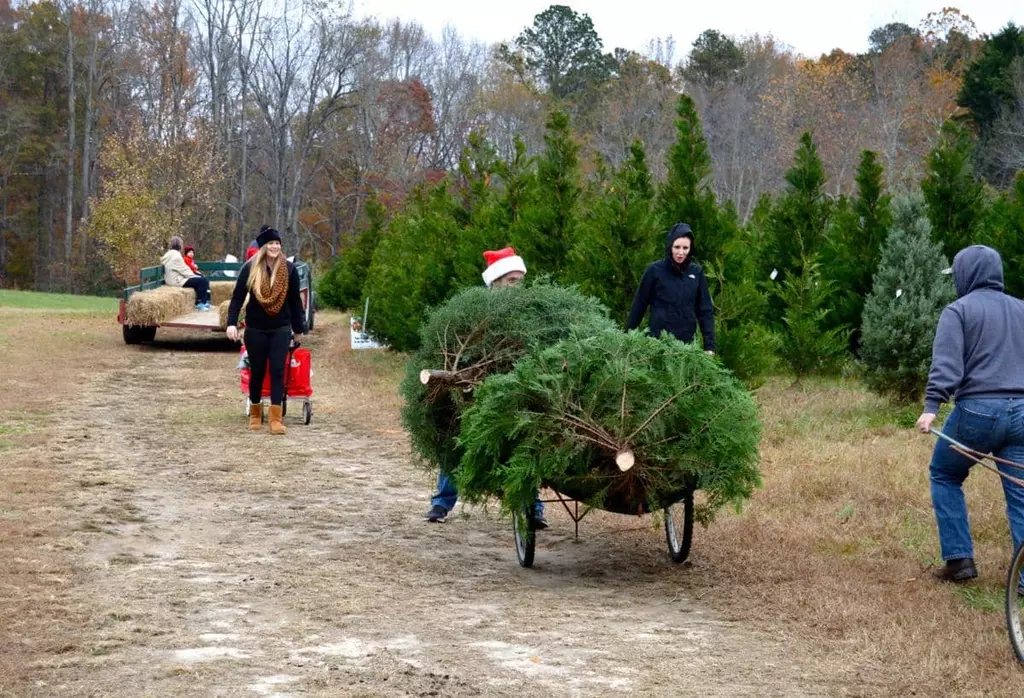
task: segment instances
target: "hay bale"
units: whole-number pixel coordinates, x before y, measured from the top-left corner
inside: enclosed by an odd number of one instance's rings
[[[220,329],[226,329],[227,325],[227,321],[230,304],[230,299],[222,301],[218,304],[219,318]]]
[[[126,323],[130,326],[152,326],[192,312],[195,305],[195,292],[191,289],[180,287],[174,287],[165,285],[152,290],[140,291],[131,295],[126,306]]]
[[[210,281],[211,304],[215,306],[220,306],[225,301],[230,299],[233,293],[235,285],[235,281]]]

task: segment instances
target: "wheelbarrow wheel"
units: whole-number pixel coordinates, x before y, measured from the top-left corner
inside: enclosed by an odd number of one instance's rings
[[[513,517],[513,525],[517,557],[521,567],[528,568],[532,567],[534,559],[536,535],[536,519],[532,512],[516,512]]]
[[[691,491],[681,500],[665,508],[665,526],[667,545],[673,563],[681,563],[687,559],[691,548],[693,529],[693,494]]]
[[[312,415],[312,408],[311,401],[305,400],[303,406],[303,422],[305,425],[309,425],[311,421]]]
[[[1012,647],[1019,662],[1024,663],[1024,583],[1022,583],[1022,574],[1024,574],[1024,542],[1016,550],[1008,572],[1006,586],[1006,608],[1007,624]]]

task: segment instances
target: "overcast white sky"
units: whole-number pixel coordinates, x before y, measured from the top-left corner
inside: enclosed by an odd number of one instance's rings
[[[419,0],[353,0],[358,16],[375,15],[384,20],[394,17],[416,21],[437,37],[446,24],[453,24],[463,37],[491,43],[512,39],[542,11],[552,4],[567,4],[577,12],[590,15],[607,51],[620,47],[641,52],[652,38],[674,36],[677,60],[687,54],[694,39],[705,29],[713,28],[738,37],[755,33],[768,34],[812,58],[838,47],[849,52],[865,52],[868,38],[871,29],[896,20],[916,27],[929,12],[941,10],[944,4],[956,6],[974,20],[981,33],[995,33],[1009,21],[1024,25],[1024,0],[855,0],[847,2],[824,0],[619,0]]]

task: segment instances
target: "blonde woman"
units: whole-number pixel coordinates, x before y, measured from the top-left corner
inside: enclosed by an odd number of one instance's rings
[[[282,408],[284,396],[284,376],[289,348],[293,337],[300,337],[305,331],[305,320],[299,289],[299,277],[296,268],[285,259],[278,231],[264,224],[257,238],[258,251],[240,270],[231,301],[227,321],[227,337],[233,341],[239,341],[237,324],[240,312],[247,296],[245,342],[251,370],[250,385],[250,430],[257,431],[261,430],[263,414],[262,390],[265,374],[269,364],[271,388],[271,404],[269,412],[269,429],[271,434],[279,435],[287,433],[282,421]]]

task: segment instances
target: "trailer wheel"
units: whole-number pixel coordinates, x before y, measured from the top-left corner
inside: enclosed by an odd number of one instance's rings
[[[154,326],[133,326],[125,324],[122,327],[124,342],[129,345],[139,344],[145,342],[150,342],[154,340],[157,328]]]
[[[312,408],[311,401],[305,400],[303,407],[303,422],[305,425],[309,425],[311,421],[312,415]]]

